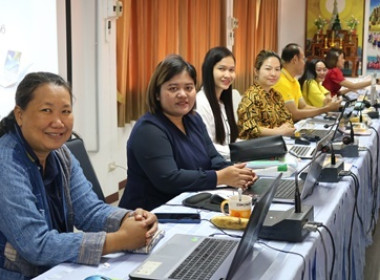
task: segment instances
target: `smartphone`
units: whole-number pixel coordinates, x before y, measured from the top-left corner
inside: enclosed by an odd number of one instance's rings
[[[154,213],[157,217],[157,218],[160,223],[200,223],[201,221],[200,214],[198,213]]]

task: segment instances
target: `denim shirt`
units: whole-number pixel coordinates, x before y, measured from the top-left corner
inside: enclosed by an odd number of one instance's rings
[[[28,146],[18,130],[3,135],[0,139],[0,203],[1,207],[0,216],[0,279],[29,279],[38,275],[53,266],[65,262],[72,262],[90,265],[99,264],[107,232],[115,232],[120,226],[120,222],[128,211],[108,205],[101,201],[92,190],[92,185],[86,179],[78,162],[65,146],[50,153],[59,164],[60,174],[62,178],[63,210],[65,222],[70,232],[60,233],[53,228],[43,181],[39,168],[33,157],[28,151]],[[83,232],[71,232],[74,226]]]

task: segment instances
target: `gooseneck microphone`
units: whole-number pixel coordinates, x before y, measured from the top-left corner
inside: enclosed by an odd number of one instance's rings
[[[295,213],[302,213],[301,200],[301,196],[299,188],[298,180],[298,176],[299,174],[296,170],[295,175]]]
[[[331,144],[330,142],[331,152],[331,165],[335,165],[336,163],[336,159],[335,152],[333,146],[332,142]]]

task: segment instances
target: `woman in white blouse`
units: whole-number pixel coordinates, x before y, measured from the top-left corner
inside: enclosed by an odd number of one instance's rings
[[[196,110],[201,116],[206,126],[209,135],[213,142],[216,149],[222,156],[228,160],[230,159],[229,143],[232,143],[236,141],[238,134],[233,103],[233,95],[232,84],[236,76],[235,69],[235,58],[231,51],[224,47],[216,47],[209,50],[206,55],[202,67],[202,77],[203,85],[201,89],[197,94],[196,101]],[[234,95],[240,95],[235,89]]]

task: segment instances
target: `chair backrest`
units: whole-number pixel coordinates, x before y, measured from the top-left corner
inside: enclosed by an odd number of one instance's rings
[[[96,193],[99,199],[105,202],[105,198],[99,182],[96,175],[95,171],[92,165],[89,157],[85,148],[83,140],[75,134],[76,138],[72,138],[67,141],[66,145],[79,162],[84,174],[88,181],[90,181],[92,184],[94,192]]]

